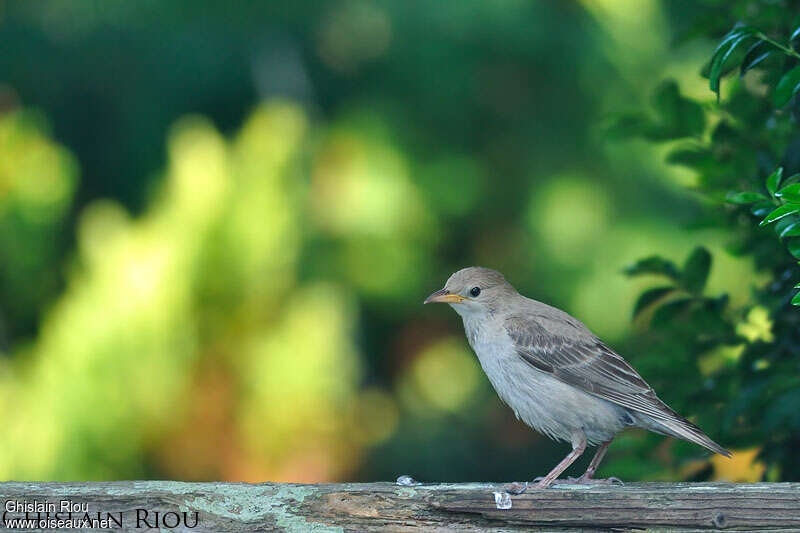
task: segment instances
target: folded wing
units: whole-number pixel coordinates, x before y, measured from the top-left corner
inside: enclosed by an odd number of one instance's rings
[[[646,416],[656,423],[654,429],[661,429],[664,433],[693,442],[725,456],[730,456],[730,452],[721,447],[704,434],[699,428],[675,412],[659,399],[653,390],[625,360],[588,332],[569,336],[552,334],[534,317],[512,316],[505,319],[505,328],[515,346],[517,354],[534,368],[552,375],[563,382],[635,412]]]

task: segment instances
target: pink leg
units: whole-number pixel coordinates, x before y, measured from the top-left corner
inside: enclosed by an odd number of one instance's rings
[[[543,477],[536,478],[535,483],[536,488],[548,488],[553,482],[557,480],[558,476],[583,454],[586,448],[586,441],[585,437],[582,433],[581,435],[575,435],[573,439],[573,449],[559,464],[554,467],[550,473]],[[593,476],[606,453],[613,438],[600,446],[595,454],[588,467],[586,472],[579,478],[569,478],[560,482],[561,483],[595,484],[612,483],[616,482],[622,484],[622,481],[617,478],[612,477],[607,479],[594,479]],[[518,483],[516,482],[506,486],[506,491],[512,494],[518,495],[524,493],[528,488],[528,483]]]
[[[582,434],[576,436],[573,440],[573,450],[542,479],[536,484],[536,488],[548,488],[558,477],[566,469],[576,460],[582,455],[586,448],[586,437]]]
[[[600,463],[604,457],[613,439],[602,444],[597,450],[587,469],[582,478],[587,479],[591,479],[595,473]]]
[[[585,473],[580,477],[576,479],[572,478],[567,479],[569,482],[580,483],[612,483],[616,482],[622,484],[620,479],[613,477],[605,479],[594,479],[593,477],[595,473],[606,453],[613,439],[611,439],[600,446],[591,461]]]

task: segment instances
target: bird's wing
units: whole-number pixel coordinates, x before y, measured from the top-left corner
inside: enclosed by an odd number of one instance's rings
[[[607,347],[598,339],[592,336],[570,337],[550,334],[537,323],[533,323],[529,317],[512,316],[506,319],[505,328],[514,344],[516,352],[527,362],[537,369],[550,374],[568,384],[634,410],[655,416],[661,411],[654,406],[652,400],[656,398],[652,389],[624,359]]]
[[[653,390],[627,362],[593,335],[583,332],[566,336],[552,334],[535,317],[511,316],[504,321],[505,329],[513,342],[517,354],[536,369],[550,374],[563,382],[618,405],[648,416],[661,425],[671,434],[699,444],[725,456],[730,453],[712,441],[696,426],[675,412],[660,400]]]

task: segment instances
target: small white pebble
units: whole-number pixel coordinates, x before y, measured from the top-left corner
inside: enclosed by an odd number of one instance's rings
[[[397,485],[406,486],[411,486],[417,485],[421,484],[412,477],[408,475],[402,475],[397,478],[396,483]]]
[[[505,492],[494,492],[494,495],[497,509],[505,510],[512,508],[512,501],[509,493]]]

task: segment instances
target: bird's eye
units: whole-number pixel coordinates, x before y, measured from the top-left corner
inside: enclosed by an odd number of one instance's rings
[[[476,286],[477,287],[473,287],[470,291],[471,296],[474,297],[478,297],[481,291],[481,289],[480,288]]]

